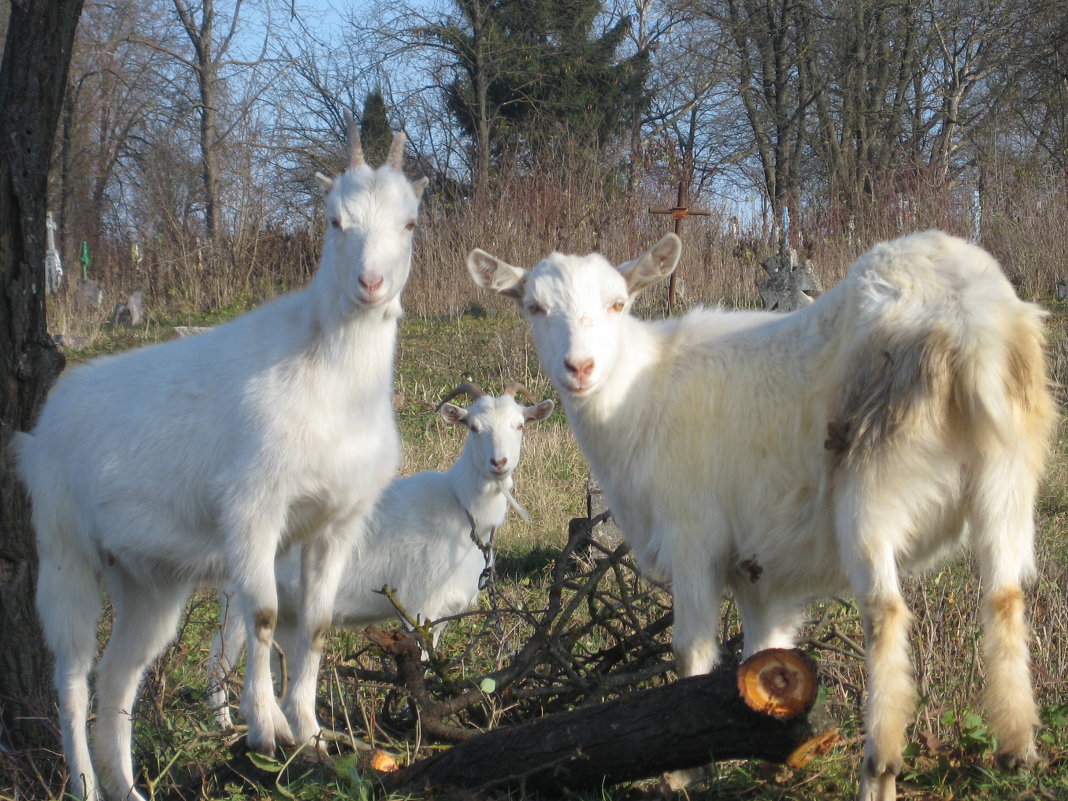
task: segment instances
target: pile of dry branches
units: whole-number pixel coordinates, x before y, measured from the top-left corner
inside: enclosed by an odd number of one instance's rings
[[[431,627],[436,621],[419,621],[398,605],[388,587],[383,589],[412,628],[415,650],[404,658],[379,660],[374,670],[365,667],[380,648],[396,656],[401,632],[385,633],[371,626],[366,632],[373,645],[351,658],[361,665],[345,670],[350,676],[394,687],[377,723],[396,730],[411,725],[413,700],[423,735],[455,743],[492,728],[595,703],[654,684],[675,669],[669,642],[672,619],[670,596],[663,585],[640,578],[624,544],[609,552],[589,535],[604,516],[572,520],[568,545],[554,558],[548,587],[540,591],[527,586],[512,587],[497,581],[489,586],[488,607],[446,619],[467,621],[466,645],[460,653],[448,655],[432,646]]]

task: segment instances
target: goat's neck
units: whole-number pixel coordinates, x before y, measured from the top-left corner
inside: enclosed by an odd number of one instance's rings
[[[365,307],[351,297],[340,274],[342,268],[331,258],[324,255],[308,288],[311,296],[317,321],[324,331],[334,331],[341,332],[383,322],[394,321],[401,316],[400,291],[388,301],[373,307]]]
[[[323,264],[306,291],[306,319],[308,350],[318,358],[329,363],[349,365],[354,379],[366,384],[368,371],[373,371],[374,365],[379,364],[390,371],[397,338],[397,325],[402,313],[399,294],[385,303],[371,307],[361,306],[348,297],[339,287],[333,266]],[[355,360],[360,364],[351,364]]]
[[[496,480],[488,477],[477,468],[466,447],[460,459],[448,472],[450,486],[457,500],[471,519],[479,534],[484,540],[491,529],[502,524],[507,510],[507,493],[512,489],[513,481],[510,475],[501,480]]]
[[[576,395],[558,387],[568,420],[582,449],[595,465],[617,465],[622,469],[641,449],[641,438],[655,428],[653,417],[656,413],[657,396],[671,390],[662,386],[658,378],[674,325],[672,321],[649,323],[628,317],[620,331],[624,343],[612,372],[604,377],[600,386],[590,396]]]

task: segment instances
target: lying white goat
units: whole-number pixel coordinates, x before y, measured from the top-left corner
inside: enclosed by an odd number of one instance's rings
[[[515,299],[529,323],[542,367],[559,390],[567,417],[641,566],[673,582],[675,616],[674,647],[683,676],[708,672],[718,661],[716,637],[720,599],[729,587],[740,608],[747,655],[768,647],[792,647],[804,600],[852,589],[860,602],[866,633],[868,670],[867,743],[859,796],[864,801],[893,800],[907,722],[915,701],[907,643],[910,614],[902,600],[898,573],[927,563],[969,535],[978,554],[984,597],[986,704],[1001,760],[1011,765],[1035,759],[1033,729],[1038,719],[1031,686],[1021,583],[1033,570],[1033,504],[1055,417],[1044,365],[1042,311],[1017,297],[995,261],[983,250],[940,232],[925,232],[875,246],[855,263],[844,281],[804,309],[791,314],[702,310],[659,322],[642,322],[627,314],[636,292],[672,273],[680,254],[680,240],[668,234],[639,259],[614,268],[601,256],[550,255],[528,273],[475,249],[467,261],[475,283]]]
[[[394,587],[396,600],[409,613],[429,621],[458,614],[476,606],[482,577],[492,564],[492,540],[495,530],[503,523],[511,497],[514,470],[519,466],[525,423],[546,419],[555,406],[550,399],[527,407],[516,400],[517,393],[528,394],[520,384],[507,384],[503,396],[495,397],[468,383],[455,388],[437,408],[447,423],[466,426],[469,430],[460,458],[445,472],[427,471],[393,481],[383,494],[368,525],[368,533],[350,551],[334,606],[333,625],[354,628],[393,617],[396,612],[389,600],[378,591],[385,587]],[[235,610],[223,593],[220,633],[215,642],[209,664],[210,697],[220,728],[233,727],[226,692],[226,677],[245,643],[245,631],[228,620]],[[293,618],[299,596],[300,560],[298,547],[277,558],[275,571],[279,587],[279,621],[275,636],[283,652],[289,654],[293,645]],[[447,402],[465,392],[475,400],[466,410]],[[434,627],[435,643],[444,627]]]
[[[409,274],[413,231],[425,179],[412,184],[401,173],[404,136],[395,136],[386,164],[376,170],[365,164],[356,126],[349,116],[349,168],[334,180],[317,175],[326,190],[327,228],[319,270],[308,287],[201,335],[99,359],[65,373],[51,392],[33,432],[18,441],[19,469],[32,497],[40,565],[36,599],[47,641],[54,654],[64,746],[71,774],[71,793],[90,799],[100,793],[87,742],[88,677],[96,651],[101,577],[113,602],[114,626],[96,673],[97,718],[93,749],[103,788],[112,799],[142,799],[135,788],[131,757],[131,713],[143,670],[172,637],[186,598],[197,584],[229,578],[247,616],[244,622],[252,645],[242,703],[252,749],[272,754],[277,740],[305,742],[319,733],[313,705],[322,640],[329,625],[343,558],[378,498],[399,467],[400,445],[392,408],[393,360],[401,293]],[[274,697],[270,672],[270,650],[276,621],[275,554],[292,541],[304,542],[302,573],[311,590],[300,595],[291,687],[282,711]]]

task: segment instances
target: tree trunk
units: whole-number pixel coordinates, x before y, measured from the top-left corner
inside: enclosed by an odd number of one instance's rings
[[[381,779],[387,790],[459,787],[471,790],[504,787],[559,793],[562,789],[597,792],[602,786],[704,765],[713,760],[756,758],[783,763],[801,748],[808,759],[813,734],[806,717],[816,698],[815,664],[798,651],[769,650],[755,655],[741,666],[727,665],[708,675],[688,678],[600,704],[557,714],[481,734]],[[398,660],[401,669],[419,662],[418,642],[411,635],[397,634],[371,638]]]
[[[47,334],[44,301],[45,220],[48,172],[76,27],[83,0],[22,0],[13,2],[0,73],[0,519],[0,743],[16,748],[55,743],[54,730],[47,725],[54,706],[49,659],[33,607],[37,562],[26,494],[12,471],[10,448],[12,433],[30,428],[36,411],[64,362]]]

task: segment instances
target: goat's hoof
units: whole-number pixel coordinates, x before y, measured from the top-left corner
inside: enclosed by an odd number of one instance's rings
[[[1032,747],[1022,753],[1013,753],[1007,752],[997,753],[994,758],[995,766],[999,769],[1008,772],[1017,772],[1024,769],[1034,767],[1041,767],[1045,762],[1037,750]]]
[[[309,744],[322,748],[320,735],[322,728],[314,715],[305,715],[289,708],[287,730],[291,731],[293,742],[300,745]]]
[[[686,788],[710,776],[712,771],[706,766],[676,770],[662,774],[656,788],[656,792],[664,797],[678,792],[685,792]]]
[[[289,721],[283,711],[281,707],[275,704],[272,715],[274,727],[275,736],[279,744],[285,747],[290,747],[300,742],[294,735]]]
[[[277,749],[276,741],[273,735],[269,736],[255,736],[250,729],[246,737],[246,744],[248,751],[272,758],[276,755]]]
[[[888,771],[872,776],[865,767],[862,772],[857,801],[896,801],[896,774]]]
[[[246,716],[249,721],[246,740],[248,749],[260,754],[273,757],[277,751],[278,746],[291,746],[295,743],[289,724],[278,706],[274,704],[270,714],[265,719]],[[259,720],[259,725],[255,725],[255,720]]]

